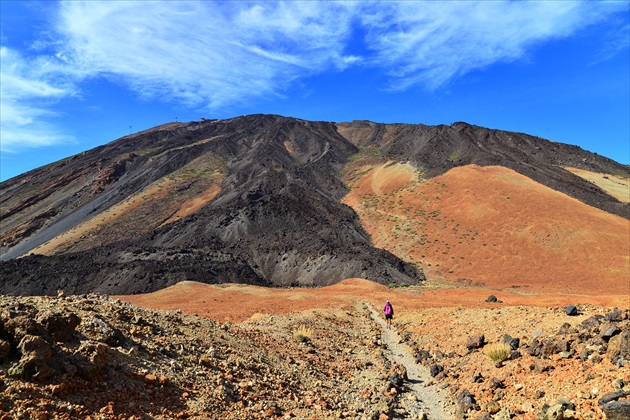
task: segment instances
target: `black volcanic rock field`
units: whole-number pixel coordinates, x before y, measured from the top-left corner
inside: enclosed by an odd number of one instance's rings
[[[594,185],[562,168],[568,167],[629,177],[628,167],[579,148],[523,134],[488,129],[461,123],[445,126],[383,124],[361,121],[346,123],[313,122],[271,115],[253,115],[224,120],[205,120],[187,123],[170,123],[128,136],[0,183],[1,226],[0,294],[55,294],[59,289],[69,293],[133,294],[154,291],[187,279],[210,283],[237,282],[270,286],[321,286],[352,277],[366,278],[385,284],[414,284],[424,281],[424,274],[410,261],[405,261],[385,250],[374,247],[356,212],[340,202],[349,189],[342,181],[343,166],[362,150],[378,150],[381,159],[410,163],[427,177],[440,175],[457,166],[473,164],[504,166],[591,206],[628,219],[630,208]]]

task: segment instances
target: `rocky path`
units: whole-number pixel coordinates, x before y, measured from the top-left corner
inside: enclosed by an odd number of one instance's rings
[[[434,382],[427,368],[418,364],[407,346],[401,340],[395,329],[386,329],[386,324],[381,314],[368,304],[367,306],[371,312],[373,320],[383,328],[381,338],[387,349],[386,356],[392,361],[406,367],[408,379],[406,384],[410,391],[401,396],[401,404],[412,417],[420,419],[426,418],[431,419],[451,419],[456,418],[456,408],[451,398],[446,391],[439,388]]]

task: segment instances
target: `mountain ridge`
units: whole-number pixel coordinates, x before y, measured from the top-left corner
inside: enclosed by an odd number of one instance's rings
[[[425,277],[412,263],[374,246],[355,211],[340,201],[349,191],[340,174],[349,160],[363,149],[378,150],[379,159],[409,162],[427,177],[434,177],[456,167],[472,164],[504,166],[599,209],[628,218],[628,206],[561,166],[628,176],[628,167],[575,147],[522,134],[487,129],[463,123],[437,126],[359,122],[344,123],[314,122],[279,116],[258,114],[229,119],[165,124],[134,134],[0,183],[3,222],[0,239],[10,245],[2,247],[0,291],[5,293],[50,294],[61,288],[69,292],[134,293],[152,291],[189,279],[214,283],[232,281],[274,286],[330,284],[348,277],[365,277],[384,283],[419,283]],[[18,257],[35,251],[47,243],[53,255]]]

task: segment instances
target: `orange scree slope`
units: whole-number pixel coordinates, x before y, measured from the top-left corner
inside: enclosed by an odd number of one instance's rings
[[[435,273],[452,280],[494,288],[514,288],[529,292],[538,291],[581,294],[630,294],[630,221],[589,206],[504,167],[479,167],[474,165],[456,168],[439,177],[421,183],[410,166],[390,163],[371,170],[353,184],[351,191],[343,200],[357,211],[376,246],[385,248],[405,259],[417,262],[429,273]]]

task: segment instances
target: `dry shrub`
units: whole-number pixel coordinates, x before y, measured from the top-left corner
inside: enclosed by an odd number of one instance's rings
[[[501,343],[492,344],[485,346],[483,350],[484,354],[489,357],[492,361],[497,362],[502,362],[510,358],[511,352],[511,347],[508,343],[499,342]]]
[[[268,314],[256,313],[255,313],[246,321],[251,324],[266,325],[270,324],[272,320],[272,316]]]
[[[313,335],[313,333],[312,329],[305,327],[307,326],[302,325],[292,332],[295,339],[299,342],[304,343],[310,342]]]

